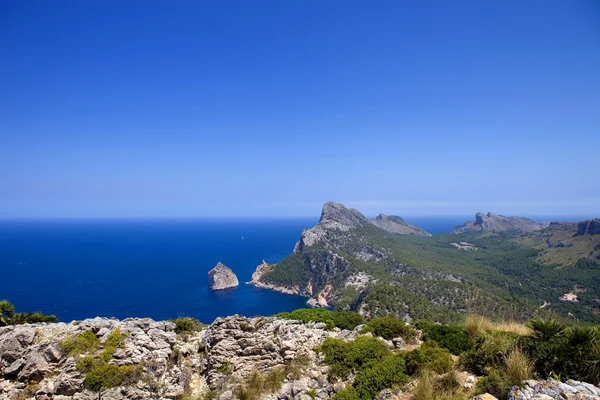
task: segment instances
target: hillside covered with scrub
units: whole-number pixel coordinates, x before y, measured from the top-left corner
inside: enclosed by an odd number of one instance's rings
[[[462,314],[471,313],[492,316],[503,316],[519,320],[527,320],[537,316],[557,315],[592,322],[600,322],[600,238],[595,220],[581,222],[581,228],[575,223],[537,223],[521,218],[509,218],[492,215],[472,230],[461,228],[456,233],[427,236],[392,233],[393,229],[382,229],[357,211],[336,203],[325,203],[319,223],[315,227],[304,231],[290,256],[275,264],[264,263],[257,268],[252,283],[258,286],[309,297],[309,305],[355,311],[366,317],[395,316],[409,321],[423,319],[446,323],[459,321]]]
[[[238,316],[219,318],[208,326],[188,317],[166,322],[134,318],[122,320],[99,318],[63,323],[43,323],[0,326],[0,398],[9,400],[32,399],[83,399],[274,400],[278,399],[311,400],[315,399],[360,400],[380,399],[397,400],[464,400],[481,395],[480,399],[600,399],[600,389],[594,386],[600,382],[600,331],[598,326],[565,325],[555,320],[534,319],[525,325],[512,322],[493,322],[483,317],[472,315],[453,325],[443,325],[423,320],[408,324],[394,317],[374,318],[366,321],[358,313],[318,309],[303,309],[268,317],[249,318]]]

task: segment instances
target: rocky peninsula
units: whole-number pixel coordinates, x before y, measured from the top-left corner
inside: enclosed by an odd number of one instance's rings
[[[208,271],[209,285],[212,290],[220,290],[239,286],[239,282],[237,277],[230,268],[220,262],[218,262],[214,269]]]

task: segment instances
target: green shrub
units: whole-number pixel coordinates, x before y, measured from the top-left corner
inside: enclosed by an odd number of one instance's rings
[[[391,353],[382,341],[371,337],[359,337],[351,342],[345,342],[341,340],[333,338],[327,338],[320,347],[320,351],[325,354],[325,362],[331,367],[330,374],[342,378],[346,378],[348,374],[354,371],[358,371],[361,367],[373,361],[380,360]]]
[[[55,322],[59,319],[54,315],[47,315],[37,312],[30,313],[24,312],[26,313],[15,313],[12,317],[11,324],[15,325],[31,323],[46,323]]]
[[[415,326],[422,331],[422,335],[421,339],[424,341],[428,341],[432,340],[437,342],[440,346],[446,348],[454,355],[458,355],[473,348],[473,344],[464,327],[457,325],[447,325],[435,324],[429,321],[416,321]]]
[[[326,324],[326,329],[332,329],[335,327],[351,330],[364,322],[363,318],[358,313],[347,311],[332,311],[324,309],[312,308],[307,308],[305,309],[299,309],[292,312],[283,312],[275,315],[275,317],[289,319],[299,320],[305,323],[311,322],[321,322]]]
[[[531,321],[529,325],[533,332],[530,336],[522,338],[521,345],[524,351],[534,361],[534,368],[536,373],[541,376],[547,376],[551,375],[558,376],[562,379],[573,379],[591,382],[598,382],[600,377],[600,333],[598,327],[583,326],[567,327],[553,320],[546,320],[536,319]]]
[[[203,326],[199,321],[193,318],[187,317],[182,317],[170,321],[175,323],[175,327],[174,331],[178,334],[183,333],[189,333],[196,332],[201,330]]]
[[[505,399],[508,395],[510,387],[501,374],[497,369],[491,369],[487,376],[483,377],[477,381],[476,386],[476,394],[488,393],[500,399]]]
[[[358,326],[364,323],[363,317],[359,314],[355,312],[347,311],[335,311],[333,319],[335,327],[342,329],[352,330]]]
[[[407,341],[413,341],[416,336],[416,331],[407,325],[403,320],[392,317],[382,317],[373,319],[365,324],[362,332],[370,332],[374,335],[389,340],[394,338],[401,337]]]
[[[497,331],[490,331],[479,336],[474,339],[474,347],[460,355],[460,362],[462,366],[468,370],[478,375],[485,375],[488,369],[493,368],[500,369],[504,367],[505,359],[509,352],[515,348],[519,339],[519,335],[512,333]]]
[[[451,371],[453,367],[453,360],[448,350],[438,346],[436,342],[431,341],[429,342],[425,342],[421,347],[406,353],[406,372],[410,375],[414,375],[425,370],[431,370],[441,374],[446,373]]]
[[[353,385],[359,397],[364,400],[375,399],[380,391],[387,388],[391,388],[396,385],[402,385],[408,383],[409,379],[405,373],[405,360],[403,355],[399,354],[395,354],[376,361],[372,362],[358,372],[354,380]]]
[[[77,362],[76,367],[80,372],[86,373],[93,369],[101,364],[100,360],[99,360],[89,355],[84,357]]]
[[[88,330],[77,335],[73,337],[66,339],[63,343],[63,348],[71,355],[75,355],[88,353],[97,350],[100,346],[100,342],[95,333]]]
[[[118,366],[114,364],[102,364],[92,368],[85,374],[84,385],[87,389],[98,392],[117,386],[128,385],[135,383],[142,378],[143,371],[141,367],[132,365]]]
[[[353,387],[349,387],[338,392],[332,397],[332,400],[361,400],[357,392]]]

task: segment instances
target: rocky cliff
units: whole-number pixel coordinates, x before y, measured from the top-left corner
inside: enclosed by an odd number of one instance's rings
[[[379,214],[375,219],[371,220],[371,223],[380,228],[391,233],[400,234],[414,235],[419,236],[431,236],[431,234],[416,226],[409,224],[402,218],[398,216],[393,215],[389,215]]]
[[[549,222],[531,220],[531,219],[520,217],[507,217],[490,213],[486,214],[479,212],[477,212],[474,221],[469,221],[462,225],[455,228],[453,232],[456,233],[460,233],[476,231],[493,232],[497,233],[502,232],[513,232],[519,234],[524,234],[543,229],[549,225]]]
[[[230,268],[219,262],[213,269],[208,272],[209,283],[211,290],[220,290],[239,286],[239,282],[237,277]]]
[[[175,333],[175,323],[145,319],[118,320],[99,318],[71,322],[0,327],[0,400],[34,399],[39,400],[109,400],[208,399],[229,400],[245,398],[260,400],[320,400],[329,399],[352,383],[356,375],[352,374],[345,378],[335,377],[319,348],[327,338],[335,338],[347,342],[372,333],[362,333],[360,324],[353,330],[325,330],[325,324],[266,317],[250,318],[234,316],[215,319],[213,324],[188,332]],[[513,387],[508,400],[575,399],[599,400],[600,389],[590,384],[571,380],[564,383],[553,380],[541,381],[526,381],[523,388]],[[410,399],[415,386],[413,382],[405,386],[383,389],[376,399],[399,400]],[[407,345],[402,337],[379,341],[392,352],[414,349],[419,343]],[[472,393],[477,378],[463,371],[458,373],[464,394]],[[266,379],[271,383],[260,392],[254,391],[251,398],[245,390]],[[114,373],[121,370],[136,371],[137,376],[120,381]],[[101,374],[94,373],[93,367],[101,364]],[[496,399],[486,394],[473,399]],[[114,341],[115,336],[123,338],[118,342]],[[79,343],[74,348],[69,343]]]
[[[133,319],[119,320],[99,318],[63,323],[0,327],[0,398],[4,400],[38,399],[71,399],[90,400],[99,398],[98,393],[86,388],[86,361],[95,356],[103,357],[114,332],[124,336],[124,341],[118,345],[107,364],[115,367],[130,366],[141,372],[136,380],[101,390],[102,399],[161,399],[200,398],[209,394],[223,400],[230,400],[236,390],[256,371],[265,374],[275,371],[285,371],[280,387],[273,393],[261,398],[272,399],[296,399],[305,400],[329,398],[344,386],[343,381],[336,386],[327,379],[328,368],[315,350],[328,336],[350,341],[358,336],[357,331],[336,330],[326,331],[323,323],[302,324],[298,321],[264,317],[252,318],[234,316],[218,319],[211,325],[197,332],[175,334],[173,322],[157,322],[150,319]],[[88,342],[99,341],[98,347],[79,352],[67,349],[66,341],[91,333],[92,339],[86,336]]]
[[[596,235],[600,234],[600,218],[595,218],[597,219],[587,220],[579,222],[577,229],[577,235]]]
[[[399,229],[411,229],[415,234],[410,236],[425,236],[425,231],[417,232],[417,228],[412,228],[398,217],[381,216],[375,220],[370,220],[358,211],[333,202],[324,203],[319,223],[312,228],[304,230],[291,256],[275,264],[270,265],[263,262],[256,270],[251,283],[263,287],[286,293],[297,294],[309,297],[307,304],[311,306],[326,307],[337,305],[342,301],[352,302],[351,307],[366,316],[374,313],[384,313],[386,309],[367,304],[372,298],[366,295],[377,285],[393,283],[393,285],[414,284],[408,278],[451,279],[459,283],[461,278],[444,274],[423,273],[408,263],[398,260],[389,247],[396,239],[403,237],[390,232]],[[405,300],[395,299],[398,304],[393,315],[410,319],[405,306]],[[464,298],[468,297],[464,289],[452,288],[453,293]],[[441,299],[447,296],[440,291],[436,295]],[[438,304],[431,304],[431,310],[438,310]],[[396,293],[406,293],[402,290],[392,289]],[[389,229],[381,229],[378,224],[384,225]],[[355,298],[351,301],[348,294]],[[405,279],[398,279],[401,275]]]

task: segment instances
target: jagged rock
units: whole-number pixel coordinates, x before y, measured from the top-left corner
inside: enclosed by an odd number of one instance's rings
[[[76,360],[71,356],[66,362],[56,380],[54,384],[54,393],[61,395],[66,395],[71,396],[83,389],[83,384],[84,376],[76,369]]]
[[[582,221],[578,223],[577,230],[577,235],[593,235],[600,234],[600,217],[595,219]]]
[[[389,215],[379,214],[376,218],[370,221],[371,223],[380,228],[391,233],[400,234],[404,234],[420,236],[431,236],[431,234],[416,226],[408,224],[404,219],[398,216],[393,215]]]
[[[523,234],[543,229],[549,225],[549,222],[543,221],[535,221],[527,218],[519,217],[507,217],[490,213],[486,214],[479,212],[477,212],[474,221],[469,221],[462,225],[457,227],[452,231],[455,233],[460,233],[473,231],[496,232],[513,232]]]
[[[565,383],[552,379],[545,380],[537,382],[533,381],[527,381],[524,388],[513,387],[508,397],[508,400],[575,400],[600,400],[600,388],[588,383],[571,380],[567,380]]]
[[[478,395],[471,398],[470,400],[498,400],[497,398],[487,393],[479,395]]]
[[[30,381],[40,381],[43,377],[50,369],[49,365],[42,355],[38,353],[31,353],[27,358],[24,364],[18,374],[17,379],[23,381],[27,380]]]
[[[237,277],[230,268],[219,262],[213,269],[208,272],[209,282],[210,288],[213,290],[220,290],[239,286],[239,282]]]

